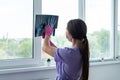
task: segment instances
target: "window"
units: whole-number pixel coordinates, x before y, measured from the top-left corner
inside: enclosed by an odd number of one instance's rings
[[[24,59],[31,59],[33,58],[33,0],[0,0],[0,64],[1,64],[0,66],[4,65],[3,64],[7,65],[11,65],[14,63],[11,63],[8,62],[14,60],[13,61],[13,62],[16,61]],[[21,64],[16,62],[16,63],[13,64]],[[3,63],[5,62],[4,61],[7,62],[9,63]],[[22,60],[24,61],[26,60]]]
[[[88,36],[90,47],[90,54],[91,52],[90,58],[93,59],[102,59],[100,58],[104,59],[102,58],[107,59],[109,59],[114,57],[113,54],[113,42],[112,33],[113,35],[112,26],[112,0],[86,0],[85,7],[85,19],[88,29]]]
[[[30,1],[31,0],[4,0],[0,0],[0,58],[1,60],[5,59],[9,59],[24,58],[31,58],[32,56],[32,36],[33,20],[33,4],[32,0]],[[29,5],[28,2],[28,1],[29,1]]]
[[[118,43],[118,50],[117,48],[118,52],[118,56],[120,57],[120,48],[119,50],[120,46],[120,0],[118,0],[118,18],[117,16],[118,20],[118,41],[119,45]]]
[[[50,0],[48,3],[48,0],[42,0],[42,14],[46,14],[57,15],[59,16],[58,24],[58,28],[56,30],[55,37],[52,37],[52,41],[56,44],[54,45],[57,45],[57,47],[62,47],[69,46],[71,45],[69,41],[68,42],[65,35],[67,24],[67,22],[71,19],[78,18],[78,0]],[[48,58],[51,56],[48,56],[48,55],[44,53],[42,56],[42,58]]]
[[[26,65],[31,64],[36,64],[40,63],[42,66],[42,61],[39,59],[43,59],[52,58],[46,54],[41,50],[42,41],[43,42],[40,37],[35,37],[34,34],[34,28],[35,18],[36,14],[42,14],[57,15],[59,16],[58,27],[56,31],[55,37],[52,37],[52,42],[59,47],[71,46],[71,43],[67,40],[65,35],[67,23],[70,19],[73,19],[81,17],[83,20],[85,17],[85,21],[87,24],[88,29],[88,33],[87,35],[89,40],[90,46],[90,58],[96,60],[103,58],[101,59],[114,59],[112,58],[116,56],[115,52],[119,53],[118,54],[117,56],[120,56],[120,49],[119,51],[120,45],[120,0],[49,0],[51,1],[45,0],[0,0],[0,70],[2,66],[2,69],[6,66]],[[114,13],[117,13],[117,20],[115,17]],[[115,7],[116,3],[117,4],[119,5]],[[113,2],[115,3],[113,7]],[[117,37],[117,39],[114,38]],[[113,10],[116,9],[118,10]],[[44,65],[44,60],[43,63]]]
[[[71,46],[70,45],[70,44],[66,39],[64,35],[66,34],[64,33],[61,34],[61,32],[65,32],[66,24],[68,20],[81,17],[84,18],[85,16],[85,21],[87,24],[88,29],[88,33],[87,35],[89,40],[90,48],[90,56],[91,60],[112,59],[114,58],[114,47],[115,49],[114,40],[114,36],[112,36],[116,34],[114,34],[113,23],[114,25],[113,20],[114,16],[113,15],[114,11],[113,7],[113,1],[111,0],[90,0],[92,1],[86,0],[85,2],[85,8],[84,5],[81,3],[84,3],[84,1],[82,0],[78,0],[72,1],[74,0],[59,1],[51,0],[48,4],[47,0],[42,0],[42,14],[46,14],[59,15],[58,29],[57,27],[56,32],[56,36],[54,37],[52,37],[52,41],[59,47]],[[47,58],[51,56],[49,56],[45,54],[43,54],[42,56],[43,58]],[[83,5],[81,7],[80,3],[81,4]],[[83,13],[84,10],[85,12],[85,15],[84,12]]]

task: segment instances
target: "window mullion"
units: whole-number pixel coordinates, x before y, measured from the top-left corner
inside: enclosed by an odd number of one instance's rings
[[[114,1],[113,4],[114,2],[113,15],[114,16],[113,20],[114,34],[114,58],[115,60],[118,56],[118,36],[117,38],[118,34],[118,29],[117,31],[118,25],[118,0],[112,0]]]
[[[79,11],[78,9],[78,15],[81,19],[85,20],[85,0],[78,0],[78,5],[79,9],[78,7]]]

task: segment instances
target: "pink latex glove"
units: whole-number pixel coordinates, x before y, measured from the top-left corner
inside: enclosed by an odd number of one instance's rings
[[[42,38],[44,39],[46,34],[48,36],[50,37],[53,31],[51,25],[47,25],[46,27],[45,25],[45,33],[42,34]],[[51,41],[49,42],[50,46],[55,46]]]
[[[51,36],[51,35],[53,31],[51,25],[47,25],[46,27],[45,25],[45,33],[42,34],[42,37],[44,40],[45,36],[46,35]]]
[[[52,34],[53,30],[51,26],[52,25],[48,25],[46,26],[45,27],[45,35],[49,36],[49,38]]]

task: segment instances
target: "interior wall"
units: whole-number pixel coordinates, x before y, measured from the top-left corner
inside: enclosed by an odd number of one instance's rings
[[[1,74],[0,76],[0,80],[55,80],[56,74],[56,70],[54,69],[49,69],[45,70],[40,70],[30,71],[20,72],[5,74]],[[111,64],[107,65],[103,65],[95,66],[90,66],[90,71],[89,80],[120,80],[120,64]]]

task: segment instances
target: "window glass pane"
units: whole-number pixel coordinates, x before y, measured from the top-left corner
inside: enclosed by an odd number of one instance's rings
[[[112,36],[112,23],[111,25],[112,21],[112,0],[86,0],[86,7],[85,12],[86,12],[85,16],[86,14],[85,18],[88,28],[88,37],[90,45],[90,52],[91,56],[90,54],[91,59],[109,58],[112,58],[113,57],[112,48],[111,46],[113,46],[112,43],[111,34]]]
[[[52,41],[54,42],[57,47],[63,47],[67,46],[66,47],[71,45],[69,41],[68,42],[65,35],[67,23],[70,19],[78,18],[78,0],[50,0],[48,3],[48,0],[42,0],[42,14],[46,14],[57,15],[59,16],[58,24],[58,28],[56,30],[55,37],[52,37]],[[44,55],[43,53],[42,58],[46,58],[51,57],[49,56],[45,54]]]
[[[120,57],[120,48],[119,50],[120,46],[120,0],[118,0],[118,40],[119,46],[118,44],[118,49],[117,49],[119,54],[118,54]]]
[[[33,0],[0,0],[0,60],[8,59],[25,58],[32,58],[32,36],[33,20]]]

